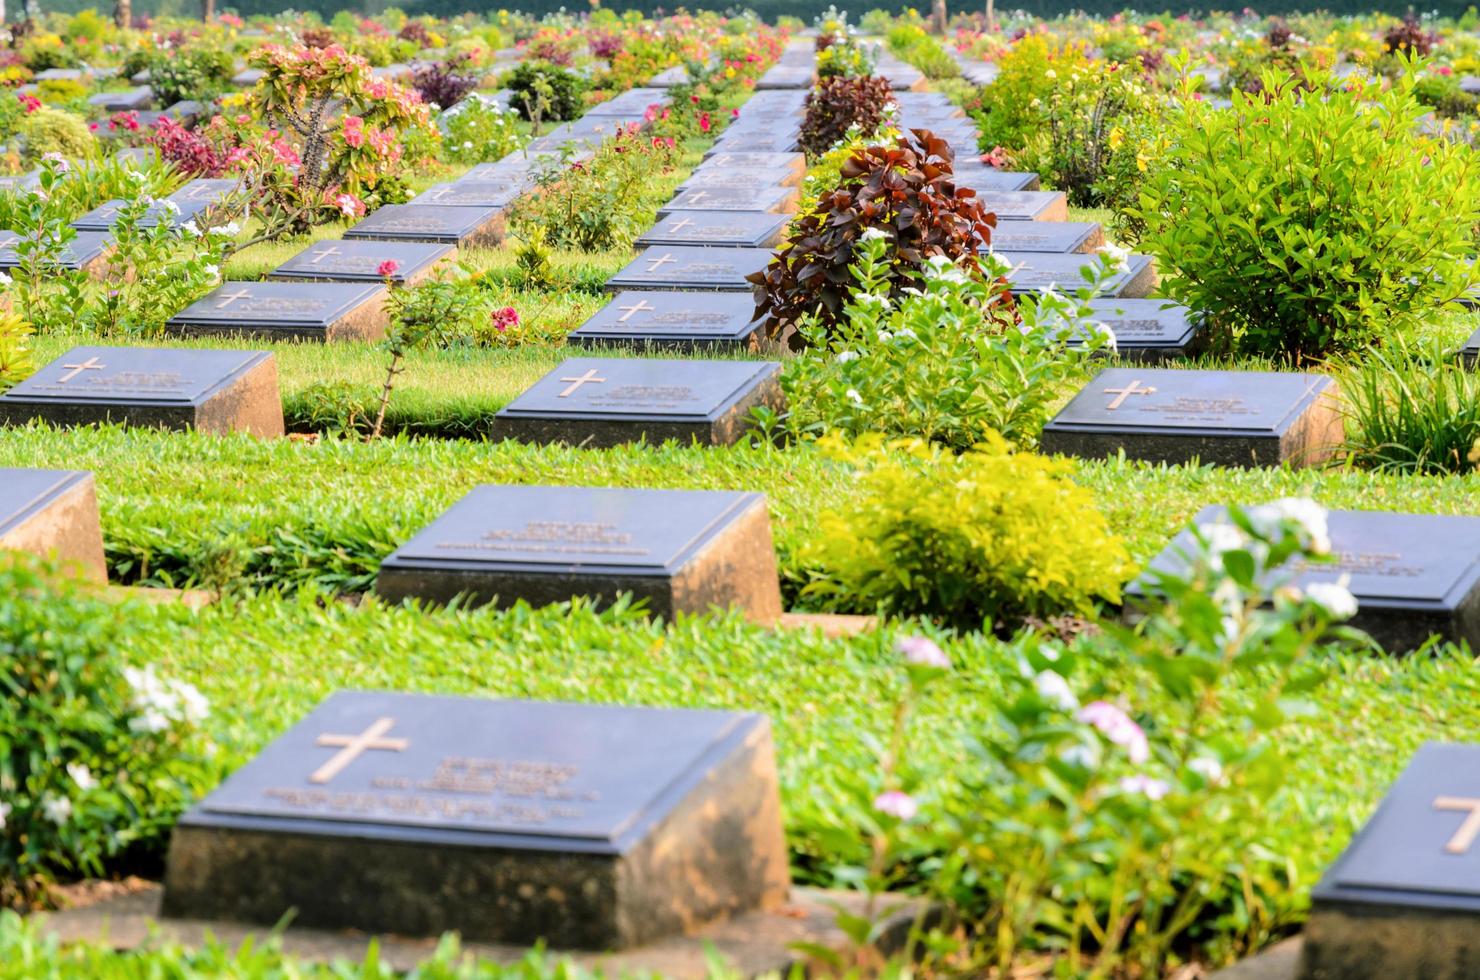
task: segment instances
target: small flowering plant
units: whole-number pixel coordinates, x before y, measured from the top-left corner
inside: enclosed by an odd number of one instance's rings
[[[1060,948],[1075,973],[1161,975],[1200,920],[1226,913],[1244,944],[1265,938],[1288,887],[1286,862],[1269,806],[1287,782],[1281,752],[1285,728],[1301,711],[1301,697],[1326,677],[1317,649],[1359,638],[1338,624],[1355,612],[1355,599],[1338,585],[1297,591],[1278,577],[1291,562],[1320,562],[1330,546],[1323,509],[1309,501],[1292,500],[1230,513],[1228,521],[1199,529],[1184,568],[1149,575],[1146,585],[1159,596],[1134,627],[1113,625],[1068,645],[1030,633],[1018,638],[1019,670],[1003,680],[998,727],[974,740],[963,796],[932,815],[951,857],[937,883],[958,899],[987,882],[984,961],[1008,975],[1044,944]]]
[[[193,686],[164,676],[151,667],[126,667],[126,611],[95,597],[82,585],[34,559],[8,556],[0,566],[0,739],[0,905],[44,901],[46,886],[55,879],[106,873],[110,859],[162,851],[174,819],[215,774],[207,760],[212,746],[198,733],[210,707]]]

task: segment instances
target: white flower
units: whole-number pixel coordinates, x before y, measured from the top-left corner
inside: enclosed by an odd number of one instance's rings
[[[1060,753],[1060,758],[1064,761],[1091,770],[1098,768],[1100,760],[1100,754],[1098,746],[1093,744],[1077,743],[1065,749]]]
[[[67,174],[70,170],[70,164],[61,154],[53,151],[44,153],[42,159],[55,165],[56,172],[60,174]]]
[[[1164,798],[1171,790],[1170,784],[1166,781],[1143,775],[1134,775],[1122,778],[1119,783],[1121,791],[1127,793],[1139,793],[1154,801]]]
[[[1131,254],[1130,250],[1108,243],[1099,248],[1099,253],[1107,259],[1114,268],[1121,271],[1126,271],[1129,267],[1129,258]]]
[[[69,763],[66,767],[66,771],[81,791],[86,792],[94,788],[99,784],[86,765],[78,763]]]
[[[881,813],[906,821],[912,819],[918,811],[918,803],[914,798],[905,793],[896,790],[882,793],[874,801],[874,808]]]
[[[209,714],[209,702],[196,687],[186,682],[176,682],[174,688],[183,711],[183,716],[186,721],[192,724],[198,724],[206,719]]]
[[[853,388],[849,388],[845,393],[845,397],[851,402],[856,405],[861,406],[863,405],[863,399],[857,390]]]
[[[950,659],[935,642],[924,636],[905,636],[896,641],[896,651],[902,655],[907,662],[922,666],[950,669],[951,664]]]
[[[1203,777],[1207,782],[1215,784],[1222,780],[1223,770],[1220,762],[1214,758],[1206,756],[1190,760],[1187,764],[1189,770]]]
[[[474,144],[470,139],[462,144],[462,149],[466,150],[470,150],[474,148]]]
[[[1076,714],[1076,720],[1091,725],[1100,731],[1109,741],[1126,749],[1129,758],[1135,765],[1143,764],[1149,757],[1149,743],[1142,728],[1119,707],[1100,699],[1087,705]]]
[[[61,797],[53,797],[49,795],[43,798],[42,807],[44,814],[50,821],[59,826],[65,824],[72,814],[73,806],[69,798]]]
[[[3,272],[0,272],[0,287],[7,286],[12,283],[11,277]]]
[[[7,819],[12,810],[12,805],[0,802],[0,830],[5,830]]]
[[[193,219],[181,226],[181,230],[187,237],[199,237],[201,233],[199,228]]]
[[[240,225],[236,222],[230,222],[217,229],[221,235],[229,237],[234,237],[240,233]]]
[[[1345,620],[1355,616],[1358,610],[1358,600],[1343,582],[1317,582],[1306,586],[1305,595],[1322,608],[1334,620]]]
[[[1215,559],[1221,557],[1224,553],[1245,548],[1249,542],[1247,537],[1241,529],[1231,524],[1223,523],[1199,525],[1199,529],[1206,543],[1205,547],[1209,556]]]
[[[1292,522],[1299,526],[1310,549],[1317,553],[1329,553],[1331,546],[1328,523],[1328,513],[1325,508],[1309,498],[1285,498],[1274,502],[1250,509],[1247,514],[1252,525],[1266,536],[1272,536],[1283,522]]]
[[[1044,77],[1047,79],[1056,79],[1056,73],[1053,69],[1049,69],[1044,72]]]
[[[909,338],[914,339],[917,335],[911,328],[905,327],[896,331],[895,336],[899,338]]]
[[[865,292],[858,292],[852,298],[853,304],[857,306],[877,306],[883,309],[889,306],[890,302],[887,296]]]
[[[219,276],[220,271],[218,266],[214,264],[208,264],[202,267],[203,274],[209,279],[214,280]]]
[[[1118,342],[1113,329],[1103,322],[1096,321],[1091,324],[1090,328],[1093,334],[1101,338],[1103,347],[1107,350],[1113,352],[1118,351]]]
[[[170,719],[156,709],[145,709],[141,715],[130,720],[129,726],[131,731],[146,734],[157,734],[168,729],[171,723]]]
[[[860,241],[888,240],[889,236],[886,232],[881,229],[874,227],[869,227],[862,232],[860,236]]]
[[[838,363],[847,363],[858,359],[860,356],[856,351],[846,350],[839,353],[835,359]]]
[[[1040,696],[1060,709],[1066,711],[1073,711],[1079,708],[1079,702],[1066,680],[1057,672],[1045,670],[1037,674],[1034,680],[1035,687]]]
[[[172,217],[180,214],[180,208],[176,203],[168,199],[161,199],[158,203],[161,210]]]

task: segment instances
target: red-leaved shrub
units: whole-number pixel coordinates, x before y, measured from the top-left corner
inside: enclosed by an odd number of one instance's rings
[[[873,76],[829,76],[821,79],[806,98],[804,119],[800,136],[801,147],[812,158],[822,156],[840,140],[855,123],[865,133],[872,133],[884,119],[886,108],[892,101],[892,91],[887,79]]]

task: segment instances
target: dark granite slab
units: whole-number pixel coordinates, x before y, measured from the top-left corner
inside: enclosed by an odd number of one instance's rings
[[[1327,517],[1334,561],[1283,570],[1280,577],[1302,588],[1316,582],[1345,582],[1358,601],[1358,614],[1349,623],[1368,632],[1391,653],[1405,653],[1419,648],[1436,636],[1443,640],[1480,646],[1480,517],[1407,514],[1372,511],[1331,511]],[[1185,567],[1184,555],[1193,544],[1190,531],[1184,531],[1151,563],[1151,570],[1170,571]],[[1225,509],[1211,506],[1198,513],[1195,523],[1208,524],[1224,520]],[[1152,586],[1136,583],[1130,594],[1143,594]]]
[[[498,413],[493,436],[534,443],[563,443],[592,448],[642,441],[657,445],[671,438],[685,444],[733,445],[748,433],[751,409],[763,405],[780,412],[785,404],[779,387],[779,365],[773,362],[647,359],[571,358],[562,363]]]
[[[1227,466],[1313,465],[1324,461],[1342,439],[1342,424],[1331,379],[1318,374],[1181,370],[1150,368],[1111,368],[1102,371],[1045,426],[1041,441],[1043,452],[1094,458],[1124,453],[1128,458],[1178,464],[1195,460]]]
[[[392,601],[414,598],[444,603],[464,594],[472,601],[509,605],[522,599],[537,607],[586,595],[605,605],[625,591],[646,602],[649,612],[667,619],[679,612],[705,612],[713,605],[738,607],[756,621],[772,622],[780,615],[779,588],[764,496],[739,492],[483,485],[475,490],[383,561],[374,591]]]
[[[413,207],[426,205],[491,208],[506,208],[527,192],[528,186],[522,186],[514,180],[504,181],[466,181],[434,184],[409,202]]]
[[[760,248],[772,248],[782,240],[790,216],[761,212],[719,212],[683,211],[665,216],[635,241],[638,248],[663,245],[718,246]]]
[[[1150,364],[1194,354],[1199,345],[1202,320],[1183,306],[1159,299],[1093,299],[1088,303],[1095,311],[1099,323],[1110,330],[1115,338],[1115,349],[1122,360]]]
[[[761,321],[754,319],[755,304],[749,292],[628,291],[620,293],[570,335],[567,342],[578,347],[621,346],[649,349],[684,351],[724,349],[754,349]]]
[[[991,249],[1005,253],[1090,253],[1104,244],[1103,229],[1096,222],[1054,222],[1002,221],[991,231]]]
[[[799,199],[799,193],[796,187],[767,186],[750,188],[709,188],[679,192],[658,211],[660,217],[679,211],[729,211],[783,213],[795,212]]]
[[[0,396],[0,425],[22,425],[36,418],[59,427],[112,423],[177,430],[193,429],[212,433],[243,432],[268,437],[283,435],[284,427],[274,356],[268,352],[85,346],[70,350]]]
[[[101,271],[105,266],[111,243],[110,235],[102,232],[89,232],[79,231],[61,252],[58,264],[63,268],[95,274]],[[14,232],[0,229],[0,271],[11,271],[20,267],[20,257],[16,248],[20,237]]]
[[[385,206],[370,214],[345,233],[345,239],[436,242],[464,247],[494,247],[502,241],[505,223],[505,214],[502,208],[490,208],[408,204]]]
[[[87,98],[88,103],[110,113],[149,109],[153,104],[154,97],[151,87],[141,86],[129,90],[98,93]]]
[[[338,692],[239,770],[181,819],[172,840],[162,908],[165,916],[273,924],[292,910],[298,925],[432,937],[451,929],[476,942],[547,942],[558,948],[625,949],[785,901],[788,875],[769,722],[763,716],[728,712],[479,699],[396,693]]]
[[[750,292],[751,286],[745,277],[766,267],[772,254],[763,249],[711,247],[661,246],[646,249],[641,255],[608,281],[607,289],[614,292],[623,289],[672,290],[717,290]]]
[[[986,209],[996,215],[999,221],[1022,220],[1049,221],[1067,221],[1067,198],[1062,192],[1050,191],[1023,191],[1019,192],[984,192],[977,195]]]
[[[657,87],[643,87],[630,89],[606,101],[591,107],[587,112],[587,116],[618,116],[641,119],[649,108],[655,106],[660,108],[667,105],[671,98],[666,89]]]
[[[986,167],[956,166],[954,180],[958,187],[966,187],[976,191],[980,194],[991,194],[1025,192],[1035,192],[1040,185],[1039,175],[1034,172],[1019,172],[1002,170]]]
[[[153,227],[161,221],[175,225],[182,225],[197,218],[215,205],[213,201],[203,199],[181,203],[167,198],[150,205],[140,221],[140,227]],[[122,200],[111,200],[86,213],[71,223],[71,227],[80,231],[101,232],[111,231],[118,219],[118,214],[128,203]]]
[[[797,129],[791,126],[787,126],[772,132],[766,133],[749,133],[726,131],[714,143],[709,151],[711,156],[734,152],[792,153],[800,149]]]
[[[997,250],[998,256],[1008,262],[1010,270],[1007,277],[1011,291],[1019,295],[1053,289],[1063,292],[1072,292],[1088,286],[1081,270],[1098,268],[1099,257],[1075,253],[1019,253]],[[1141,298],[1146,296],[1156,284],[1155,269],[1149,256],[1132,254],[1126,261],[1125,266],[1100,287],[1099,295],[1120,298]]]
[[[416,242],[387,242],[356,240],[326,240],[311,245],[285,262],[271,273],[269,279],[280,280],[383,283],[387,280],[404,285],[415,285],[425,280],[444,264],[457,256],[455,247],[443,244]],[[389,277],[382,275],[380,269],[386,261],[396,262],[396,269]]]
[[[212,206],[222,203],[230,194],[240,189],[241,185],[239,181],[232,179],[206,179],[198,178],[188,181],[167,198],[183,209],[202,203]]]
[[[816,69],[809,67],[794,67],[778,64],[770,69],[757,80],[756,85],[757,90],[776,89],[806,89],[812,86]]]
[[[700,168],[734,168],[771,169],[779,171],[789,171],[799,179],[805,175],[806,169],[805,155],[798,152],[769,152],[720,151],[707,153]]]
[[[1480,745],[1428,743],[1421,747],[1366,824],[1315,887],[1298,975],[1309,980],[1340,977],[1361,980],[1420,977],[1430,980],[1462,980],[1473,975],[1477,927],[1480,923],[1480,877],[1475,874],[1475,841],[1480,822]]]
[[[94,478],[90,472],[53,470],[0,468],[0,549],[27,553],[63,562],[78,576],[97,582],[106,582],[107,576]]]
[[[796,186],[802,181],[792,168],[745,168],[736,166],[718,167],[699,166],[677,189],[681,191],[723,189],[752,190],[783,186]]]
[[[329,340],[373,340],[384,334],[387,319],[383,308],[386,292],[384,285],[365,283],[313,282],[273,282],[228,282],[167,321],[166,331],[182,336],[239,335],[268,339]]]

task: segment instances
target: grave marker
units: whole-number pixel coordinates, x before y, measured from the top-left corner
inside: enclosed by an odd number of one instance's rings
[[[426,205],[493,208],[506,208],[526,192],[525,188],[518,185],[514,180],[504,181],[464,181],[435,184],[413,199],[409,205],[416,206]]]
[[[994,192],[979,193],[978,197],[985,209],[995,214],[1000,221],[1024,220],[1043,221],[1066,221],[1068,216],[1066,195],[1061,192],[1049,191]]]
[[[343,235],[347,239],[436,242],[466,248],[494,247],[503,240],[506,213],[500,208],[418,205],[385,205],[364,218]]]
[[[1399,977],[1423,977],[1427,980],[1460,980],[1473,974],[1475,936],[1480,924],[1480,880],[1476,873],[1477,838],[1480,834],[1480,745],[1429,743],[1422,745],[1367,822],[1315,886],[1298,975],[1301,980],[1387,980]]]
[[[709,151],[700,167],[735,167],[785,170],[795,175],[798,180],[806,174],[805,154],[798,153],[756,152],[734,151]]]
[[[70,563],[81,578],[106,583],[107,575],[94,479],[91,472],[0,468],[0,550],[23,552]]]
[[[1081,270],[1099,266],[1099,257],[1075,253],[1024,252],[1018,253],[997,250],[995,254],[1008,263],[1009,271],[1007,277],[1011,291],[1018,295],[1050,289],[1071,293],[1088,285]],[[1099,287],[1099,295],[1120,298],[1144,298],[1156,284],[1155,268],[1149,256],[1132,254],[1112,277]]]
[[[66,269],[80,271],[96,278],[106,273],[108,259],[111,248],[111,237],[104,233],[79,231],[60,253],[57,264]],[[20,267],[21,260],[17,248],[21,237],[14,232],[0,229],[0,270],[10,274]]]
[[[792,168],[761,168],[732,166],[724,167],[713,167],[701,165],[678,187],[678,191],[725,189],[757,190],[783,186],[796,186],[802,181]]]
[[[1314,374],[1126,368],[1104,369],[1045,426],[1041,441],[1043,452],[1092,458],[1111,456],[1123,451],[1128,458],[1179,464],[1193,460],[1227,466],[1315,465],[1324,461],[1342,440],[1342,423],[1331,378]]]
[[[274,924],[292,909],[301,926],[433,937],[452,929],[471,941],[607,950],[637,946],[750,911],[777,908],[788,893],[788,869],[769,721],[761,714],[504,700],[379,692],[335,692],[188,812],[174,828],[162,907],[167,916]]]
[[[231,336],[318,341],[354,340],[371,341],[383,336],[388,323],[383,305],[387,293],[383,285],[368,283],[312,282],[227,282],[165,323],[170,334],[190,337],[207,336]]]
[[[140,86],[123,91],[98,93],[87,98],[87,103],[108,113],[114,113],[149,109],[153,104],[153,91],[147,86]]]
[[[772,254],[764,249],[717,247],[659,246],[646,249],[642,254],[607,282],[608,290],[636,289],[715,290],[751,292],[751,285],[745,277],[766,267]]]
[[[1202,321],[1185,307],[1159,299],[1091,299],[1088,305],[1094,310],[1097,321],[1110,330],[1115,339],[1115,348],[1121,360],[1137,363],[1151,364],[1195,353]]]
[[[973,166],[959,162],[954,169],[953,179],[957,186],[970,188],[980,194],[989,194],[1027,192],[1036,192],[1041,183],[1037,172],[1018,172],[1001,170],[984,166]]]
[[[761,321],[754,319],[755,304],[749,292],[624,291],[569,335],[569,343],[581,347],[616,346],[683,351],[725,349],[755,349]]]
[[[779,412],[785,403],[779,387],[779,366],[773,362],[574,358],[565,361],[498,413],[493,436],[534,443],[563,443],[586,447],[608,447],[642,440],[655,445],[672,438],[683,444],[732,445],[748,432],[751,408],[764,405]]]
[[[430,278],[443,265],[455,259],[456,249],[449,245],[415,242],[380,242],[357,240],[321,240],[289,259],[271,273],[269,278],[276,280],[359,282],[382,283],[387,279],[400,285],[416,285]],[[380,269],[387,260],[396,263],[396,270],[388,277],[381,274]]]
[[[604,606],[623,593],[631,593],[653,615],[669,619],[679,612],[702,613],[713,607],[737,607],[756,622],[773,622],[781,614],[779,588],[765,497],[749,492],[483,485],[478,487],[382,562],[375,592],[391,602],[412,598],[446,603],[463,594],[473,601],[508,606],[521,599],[537,607],[585,595]]]
[[[85,346],[74,348],[0,396],[0,425],[22,425],[36,418],[59,427],[112,423],[177,430],[192,429],[212,433],[244,432],[263,437],[282,436],[284,426],[275,359],[268,352]]]
[[[659,219],[655,225],[636,240],[636,247],[668,245],[721,246],[770,249],[781,241],[789,220],[789,216],[760,212],[723,212],[679,211]]]
[[[1332,560],[1278,570],[1270,582],[1288,582],[1302,589],[1314,583],[1344,582],[1358,601],[1358,613],[1348,624],[1367,632],[1392,654],[1414,651],[1436,636],[1445,641],[1480,646],[1480,517],[1337,510],[1328,513]],[[1186,567],[1185,556],[1194,547],[1191,530],[1183,531],[1149,566],[1153,571],[1177,571]],[[1226,508],[1206,507],[1193,520],[1199,526],[1226,522]],[[1133,583],[1128,594],[1145,596],[1153,586],[1145,581]]]
[[[1002,221],[992,230],[990,248],[1003,253],[1092,253],[1104,243],[1102,227],[1096,222],[1050,222]]]
[[[726,211],[788,213],[794,212],[800,199],[797,187],[768,186],[752,188],[709,188],[681,191],[659,210],[659,218],[677,211]]]

